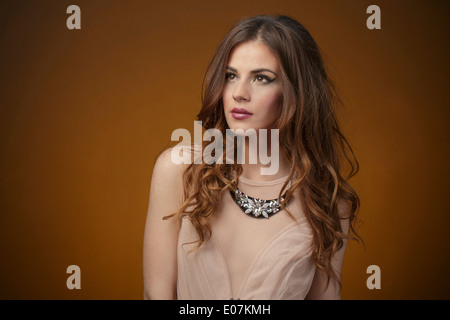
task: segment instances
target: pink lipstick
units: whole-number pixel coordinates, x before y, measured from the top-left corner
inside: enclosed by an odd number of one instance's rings
[[[253,114],[245,109],[243,108],[233,108],[231,111],[232,117],[239,120],[246,119],[252,116]]]

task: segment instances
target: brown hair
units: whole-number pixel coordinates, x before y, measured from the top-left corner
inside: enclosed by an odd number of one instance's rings
[[[312,255],[315,265],[330,278],[338,279],[331,265],[332,256],[342,247],[344,238],[357,239],[342,232],[338,208],[338,200],[344,200],[349,206],[349,219],[351,233],[358,237],[353,227],[360,204],[359,197],[347,181],[359,171],[359,165],[349,144],[339,128],[335,112],[336,106],[341,104],[333,84],[327,76],[318,47],[310,34],[300,23],[286,16],[259,15],[241,20],[231,30],[221,42],[209,65],[203,82],[202,95],[202,106],[197,119],[202,121],[204,129],[216,128],[222,132],[224,138],[228,127],[223,110],[222,95],[225,82],[226,66],[233,48],[243,42],[255,40],[262,41],[278,56],[282,71],[282,86],[283,102],[281,108],[281,114],[276,125],[280,134],[280,150],[292,165],[288,180],[293,179],[282,206],[291,215],[285,206],[295,191],[299,193],[305,214],[313,230],[314,244]],[[188,218],[196,229],[199,235],[198,246],[207,240],[207,234],[211,234],[209,218],[218,208],[223,194],[229,190],[235,190],[237,180],[242,172],[242,167],[238,164],[203,163],[189,165],[184,173],[184,203],[179,211],[165,218],[173,216]],[[347,178],[343,177],[342,159],[351,165]],[[287,185],[287,181],[279,193],[279,200]],[[226,154],[226,138],[222,147]],[[232,171],[237,172],[233,180],[231,175]],[[207,142],[203,142],[204,149]]]

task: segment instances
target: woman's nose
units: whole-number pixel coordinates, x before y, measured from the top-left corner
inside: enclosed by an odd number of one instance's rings
[[[233,92],[233,98],[236,102],[249,101],[250,101],[250,94],[248,86],[244,81],[239,81],[236,85]]]

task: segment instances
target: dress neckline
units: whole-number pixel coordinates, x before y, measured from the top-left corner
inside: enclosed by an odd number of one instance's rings
[[[227,276],[227,284],[229,296],[233,299],[240,299],[244,293],[248,282],[252,275],[252,271],[257,264],[270,249],[274,246],[276,241],[280,241],[279,239],[288,232],[289,232],[296,227],[302,228],[301,227],[308,223],[305,216],[299,218],[292,221],[283,227],[277,232],[259,249],[257,253],[250,262],[245,271],[242,281],[238,287],[238,291],[236,291],[236,297],[233,297],[233,289],[231,280],[231,276],[227,261],[223,252],[219,239],[218,240],[213,232],[211,235],[212,244],[219,254],[225,271]]]

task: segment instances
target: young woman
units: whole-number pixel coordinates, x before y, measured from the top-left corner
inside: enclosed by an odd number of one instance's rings
[[[274,141],[268,133],[268,151],[274,143],[279,144],[278,170],[269,176],[260,173],[269,166],[258,156],[256,163],[232,161],[218,161],[211,163],[174,164],[171,156],[172,149],[164,150],[154,165],[144,240],[144,298],[151,299],[340,299],[340,277],[347,240],[354,233],[353,226],[359,206],[359,197],[346,181],[358,171],[358,164],[355,158],[351,161],[348,155],[353,153],[338,126],[335,113],[337,98],[332,84],[325,71],[317,45],[306,29],[290,17],[261,15],[245,19],[236,24],[220,44],[208,68],[204,81],[202,105],[198,117],[205,129],[218,129],[223,135],[223,158],[236,160],[236,154],[227,157],[226,129],[247,131],[252,129],[261,140],[260,129],[278,130],[279,139]],[[349,177],[343,178],[342,160],[350,164]],[[248,156],[250,139],[245,139],[244,149]],[[186,148],[182,151],[194,155],[196,148]],[[199,150],[204,150],[211,141],[204,141]]]

